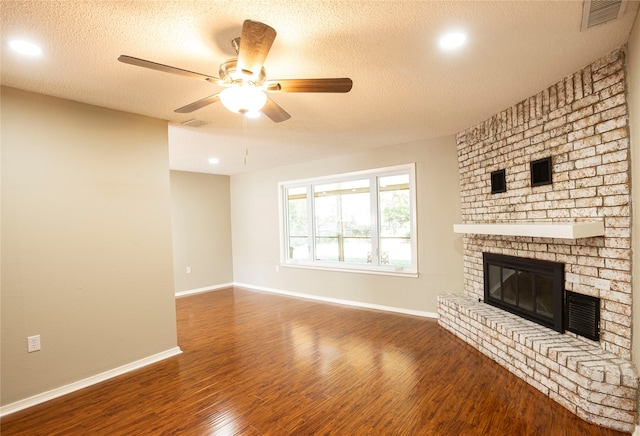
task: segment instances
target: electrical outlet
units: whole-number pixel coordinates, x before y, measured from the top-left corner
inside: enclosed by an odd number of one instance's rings
[[[30,336],[27,338],[28,342],[28,353],[33,352],[41,350],[40,335],[36,335],[34,336]]]
[[[191,273],[191,267],[189,266],[187,267],[186,268],[186,273],[189,274]]]

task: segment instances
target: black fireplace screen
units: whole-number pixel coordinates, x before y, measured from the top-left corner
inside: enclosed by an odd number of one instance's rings
[[[563,333],[564,273],[564,264],[560,263],[523,258],[490,253],[483,253],[484,279],[484,297],[485,302],[530,320],[551,328],[559,332]]]

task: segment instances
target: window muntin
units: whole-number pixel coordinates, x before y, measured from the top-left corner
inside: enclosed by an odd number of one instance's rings
[[[284,182],[280,184],[283,197],[283,239],[282,259],[284,264],[313,267],[332,268],[401,274],[417,274],[414,164],[294,182]]]

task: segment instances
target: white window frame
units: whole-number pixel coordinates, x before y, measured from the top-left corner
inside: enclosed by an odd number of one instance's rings
[[[414,277],[418,276],[417,239],[417,213],[415,163],[401,165],[299,180],[279,182],[280,240],[280,266],[292,267],[344,271]],[[375,182],[370,185],[371,201],[371,217],[372,263],[365,264],[315,260],[315,245],[314,204],[313,185],[343,182],[362,179],[367,178]],[[379,253],[379,231],[380,227],[378,205],[379,191],[377,182],[379,177],[403,174],[409,174],[411,247],[411,265],[404,267],[393,265],[380,264]],[[307,195],[307,217],[312,219],[307,220],[309,244],[309,257],[305,259],[291,259],[288,254],[289,238],[288,230],[287,189],[306,187]]]

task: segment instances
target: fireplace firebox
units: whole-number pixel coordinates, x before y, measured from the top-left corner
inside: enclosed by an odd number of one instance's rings
[[[563,333],[564,289],[564,264],[555,262],[537,260],[491,253],[483,253],[484,285],[484,301],[487,303]]]

